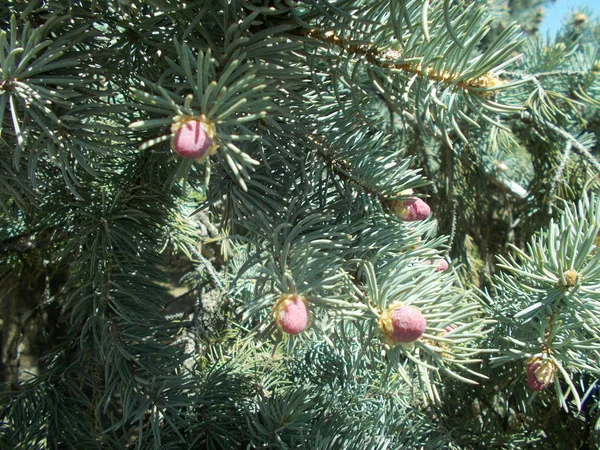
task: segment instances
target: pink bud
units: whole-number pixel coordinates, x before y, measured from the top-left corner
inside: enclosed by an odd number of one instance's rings
[[[179,124],[174,124],[171,130],[175,129],[172,144],[173,150],[178,153],[181,157],[190,159],[203,158],[209,151],[214,143],[207,131],[207,126],[203,121],[196,119],[191,119]]]
[[[426,320],[418,308],[411,306],[393,306],[383,313],[380,319],[380,325],[385,336],[392,343],[410,343],[416,341],[424,332],[427,326]]]
[[[418,221],[423,220],[429,217],[431,213],[429,205],[419,198],[415,197],[411,197],[404,201],[395,202],[393,205],[393,210],[398,218],[404,221]]]
[[[279,329],[286,333],[293,335],[297,335],[306,329],[309,324],[309,311],[306,299],[302,296],[297,294],[285,294],[278,299],[273,309],[274,318]]]
[[[534,391],[541,391],[545,389],[553,382],[554,378],[555,367],[552,361],[547,360],[545,361],[540,358],[535,358],[530,360],[529,360],[526,367],[527,383],[530,389]]]
[[[448,262],[444,259],[437,259],[433,261],[430,261],[430,263],[436,265],[436,269],[435,272],[441,272],[446,271],[449,267],[449,266]]]

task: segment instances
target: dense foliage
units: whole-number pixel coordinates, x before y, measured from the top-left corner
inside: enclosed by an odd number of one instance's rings
[[[0,8],[0,299],[1,340],[0,447],[34,449],[177,449],[592,448],[600,446],[600,251],[600,215],[598,141],[600,129],[600,26],[586,9],[571,12],[558,35],[539,36],[544,1],[454,0],[201,0],[184,3],[171,0],[6,0]]]

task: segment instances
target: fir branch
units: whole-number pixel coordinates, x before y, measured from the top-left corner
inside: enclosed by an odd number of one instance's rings
[[[549,199],[548,204],[548,214],[551,215],[553,205],[554,205],[555,192],[558,184],[561,180],[563,176],[565,170],[569,161],[572,147],[572,140],[568,140],[564,147],[563,153],[562,160],[552,180],[548,194]]]
[[[331,31],[323,32],[317,29],[312,29],[307,32],[307,36],[336,46],[353,55],[364,56],[367,61],[377,67],[401,71],[440,82],[448,86],[461,88],[483,97],[492,97],[494,88],[500,87],[503,83],[497,75],[491,72],[475,78],[458,81],[464,75],[447,71],[438,72],[433,66],[424,66],[419,62],[398,63],[394,62],[402,58],[402,52],[392,49],[382,50],[363,44],[351,44]]]
[[[341,179],[349,182],[355,185],[374,198],[382,202],[386,196],[382,193],[374,189],[364,181],[358,178],[353,175],[351,165],[338,156],[332,153],[332,151],[326,152],[324,148],[331,150],[331,146],[326,146],[321,142],[312,137],[308,136],[308,140],[313,144],[313,147],[326,164],[328,168],[337,174]]]
[[[597,76],[600,30],[579,16],[552,46],[534,38],[521,58],[521,35],[511,18],[526,22],[537,14],[530,1],[514,0],[507,11],[501,0],[466,2],[455,0],[233,0],[227,1],[109,0],[100,11],[97,0],[10,1],[0,11],[0,191],[4,280],[0,323],[22,315],[26,299],[43,300],[41,295],[14,295],[40,274],[21,264],[37,256],[64,264],[67,285],[51,290],[52,307],[27,308],[29,330],[45,333],[47,311],[68,322],[59,353],[50,339],[40,340],[46,356],[30,363],[40,370],[32,381],[19,384],[20,393],[0,393],[0,448],[9,448],[288,448],[366,450],[390,448],[540,447],[579,448],[576,429],[591,433],[593,414],[563,413],[557,427],[541,426],[559,406],[598,409],[599,299],[598,205],[591,216],[567,208],[561,222],[490,267],[491,279],[458,272],[456,266],[505,254],[506,245],[526,242],[546,217],[537,199],[576,198],[583,191],[596,189],[599,81]],[[220,150],[201,167],[169,150],[168,142],[185,122],[208,119]],[[417,307],[427,322],[423,336],[407,347],[384,343],[380,317],[397,302]],[[184,318],[164,315],[174,268],[161,258],[166,247],[185,252],[191,262],[175,278],[197,282],[185,295],[197,301]],[[314,321],[299,335],[275,334],[274,304],[291,291],[304,295]],[[541,352],[561,363],[561,379],[552,391],[533,395],[523,389],[522,360]],[[428,186],[436,219],[405,223],[388,213],[385,202],[404,199],[403,190]],[[203,325],[202,306],[214,321],[231,317],[228,308],[209,310],[209,295],[239,304],[233,327],[222,334],[190,333],[189,324]],[[489,378],[475,393],[448,381],[478,377],[471,364],[501,346],[496,363],[507,363],[499,370],[482,366]],[[481,301],[466,289],[461,275],[496,288],[489,304],[498,322],[493,336]],[[4,330],[4,350],[18,352],[18,322],[14,320],[16,341]],[[444,254],[455,267],[441,273],[432,263]],[[424,416],[423,402],[449,399],[446,411],[432,404]],[[198,220],[186,215],[201,202]]]
[[[541,125],[550,130],[565,140],[567,145],[568,145],[578,154],[582,157],[600,174],[600,163],[589,151],[586,147],[577,140],[578,139],[562,128],[537,115],[533,118],[531,113],[525,111],[520,116],[524,123],[530,124],[532,121],[535,127]]]

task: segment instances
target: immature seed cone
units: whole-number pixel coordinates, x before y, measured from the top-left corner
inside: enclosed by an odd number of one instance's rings
[[[308,305],[306,299],[302,296],[298,294],[284,294],[278,299],[273,308],[273,315],[276,323],[279,329],[284,332],[295,336],[305,330],[308,326],[310,321],[310,317]]]
[[[528,360],[526,368],[527,382],[530,389],[534,391],[541,391],[547,388],[554,380],[554,376],[556,368],[552,361],[541,359],[543,358],[533,358]]]
[[[574,269],[570,269],[566,271],[563,273],[566,283],[566,287],[572,287],[576,285],[580,277],[578,273]]]
[[[382,314],[379,320],[380,327],[387,342],[393,345],[411,343],[420,338],[424,332],[427,326],[426,320],[418,308],[399,304],[393,304]]]
[[[187,117],[177,117],[171,126],[172,138],[171,143],[172,149],[182,157],[189,159],[197,159],[202,160],[207,156],[214,153],[216,146],[213,142],[213,137],[215,133],[214,125],[205,120],[203,116],[193,118]]]
[[[437,259],[429,262],[431,263],[431,264],[436,266],[436,268],[435,272],[441,272],[446,271],[449,267],[449,266],[448,262],[444,259]]]
[[[423,220],[429,217],[431,213],[429,205],[419,198],[415,197],[411,197],[403,201],[396,201],[392,203],[392,208],[396,216],[401,220],[410,222]]]

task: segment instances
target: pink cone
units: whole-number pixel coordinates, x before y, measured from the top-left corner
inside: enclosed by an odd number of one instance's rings
[[[391,320],[392,328],[392,332],[390,336],[391,340],[397,343],[406,343],[415,341],[423,334],[427,326],[426,320],[420,311],[420,310],[413,306],[402,306],[395,309],[392,314]]]
[[[553,382],[554,376],[554,365],[549,361],[543,361],[538,358],[528,361],[526,368],[527,382],[530,389],[534,391],[541,391],[545,389]]]
[[[176,132],[173,141],[173,150],[177,152],[181,157],[193,159],[204,157],[211,147],[213,142],[207,133],[203,122],[195,119],[191,119],[181,125]]]
[[[309,309],[303,297],[299,295],[282,297],[275,307],[274,312],[276,321],[279,328],[284,332],[292,335],[296,335],[307,329],[309,322]]]
[[[398,218],[404,221],[418,221],[423,220],[429,217],[431,213],[429,205],[419,198],[415,197],[411,197],[403,202],[398,202],[394,208],[394,211]]]
[[[434,261],[431,261],[431,263],[436,265],[437,266],[435,272],[441,272],[446,271],[449,267],[449,266],[448,262],[444,259],[438,259]]]

